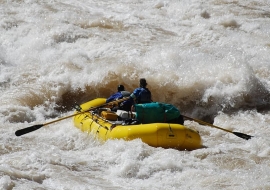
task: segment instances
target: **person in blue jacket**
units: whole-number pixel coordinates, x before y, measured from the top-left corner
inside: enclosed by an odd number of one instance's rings
[[[129,93],[131,92],[125,91],[125,87],[122,85],[118,85],[117,90],[117,92],[113,94],[108,98],[107,97],[106,103],[107,103],[117,100],[124,98],[122,97],[127,97],[131,94]]]
[[[148,103],[152,102],[152,98],[150,90],[147,87],[146,89],[147,83],[145,78],[141,78],[140,81],[140,87],[135,89],[132,94],[131,94],[129,99],[120,104],[120,106],[119,108],[127,111],[131,111],[131,107],[134,103],[139,104]]]
[[[147,83],[145,78],[141,78],[140,81],[140,87],[135,89],[131,95],[130,96],[135,102],[137,104],[149,103],[152,102],[152,98],[150,90],[147,87],[146,89]]]

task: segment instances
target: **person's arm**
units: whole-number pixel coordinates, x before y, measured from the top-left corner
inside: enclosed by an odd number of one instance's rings
[[[111,95],[108,99],[107,97],[106,103],[108,103],[112,101],[113,99],[113,95]]]
[[[118,92],[114,94],[109,97],[106,101],[106,103],[108,103],[114,100],[120,99],[124,97],[123,96],[120,92]]]
[[[149,93],[150,91],[150,96],[151,102],[153,102],[152,98],[152,94],[150,90],[148,88]]]
[[[133,101],[137,101],[136,100],[138,97],[140,92],[140,88],[136,88],[130,96],[133,100]]]

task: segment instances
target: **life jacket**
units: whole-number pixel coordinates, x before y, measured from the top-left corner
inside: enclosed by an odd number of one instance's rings
[[[152,102],[151,96],[151,92],[147,89],[149,88],[141,88],[141,93],[140,91],[139,96],[136,100],[136,103],[139,104],[148,103]]]

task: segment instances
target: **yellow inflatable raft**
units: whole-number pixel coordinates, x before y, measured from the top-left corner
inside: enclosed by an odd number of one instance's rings
[[[101,106],[105,104],[106,99],[102,98],[98,98],[80,105],[81,109],[74,114],[74,125],[78,128],[85,132],[90,133],[94,135],[103,141],[105,141],[108,139],[120,139],[131,140],[139,138],[145,143],[149,145],[154,147],[173,148],[180,150],[192,150],[197,149],[202,147],[202,141],[200,136],[198,132],[179,124],[167,123],[134,124],[126,124],[115,117],[115,112],[105,111],[104,112],[105,108],[98,109]],[[91,109],[92,108],[97,108],[97,109]],[[87,110],[92,110],[90,111],[86,111]]]

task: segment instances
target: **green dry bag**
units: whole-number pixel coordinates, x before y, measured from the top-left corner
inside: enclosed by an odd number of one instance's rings
[[[157,102],[153,102],[151,103],[139,104],[135,104],[136,119],[141,123],[147,124],[148,123],[163,123],[179,117],[180,115],[180,111],[174,106],[170,104],[168,104]]]

